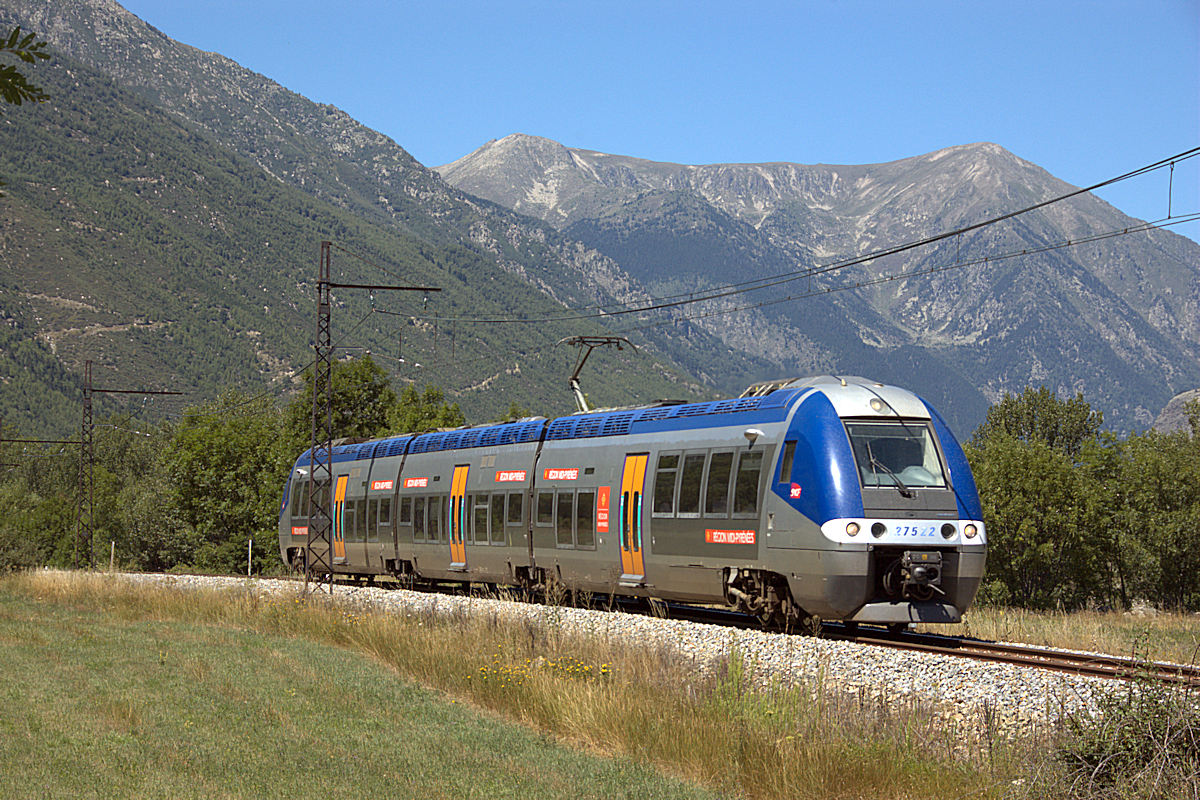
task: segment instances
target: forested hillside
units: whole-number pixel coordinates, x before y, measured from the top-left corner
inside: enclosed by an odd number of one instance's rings
[[[0,125],[0,172],[9,184],[0,206],[0,315],[7,323],[0,416],[27,435],[64,435],[78,426],[79,378],[84,360],[94,360],[97,386],[182,390],[187,396],[175,403],[158,399],[158,406],[174,411],[233,387],[287,397],[310,354],[315,317],[314,285],[319,241],[329,238],[361,258],[337,250],[334,280],[442,287],[438,294],[342,292],[336,298],[334,334],[341,344],[372,350],[401,382],[447,386],[472,414],[492,414],[514,401],[548,412],[571,409],[565,382],[573,352],[553,345],[565,336],[602,330],[590,320],[503,327],[442,322],[433,317],[509,316],[518,309],[533,319],[562,310],[560,303],[476,248],[444,241],[430,242],[398,226],[372,220],[280,182],[251,161],[216,142],[209,134],[136,96],[85,65],[60,56],[39,68],[38,80],[53,100],[6,115]],[[667,396],[694,396],[701,389],[680,371],[644,351],[630,359],[598,353],[587,385],[597,403],[618,404]]]

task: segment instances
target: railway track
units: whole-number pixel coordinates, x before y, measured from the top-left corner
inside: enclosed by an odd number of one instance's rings
[[[883,627],[850,625],[826,621],[821,627],[821,637],[875,646],[945,655],[995,663],[1034,667],[1078,675],[1122,680],[1145,679],[1188,688],[1200,688],[1200,667],[1148,661],[1113,655],[1076,652],[1031,645],[1003,643],[972,638],[906,631],[895,632]],[[591,602],[583,604],[595,608],[616,608],[628,613],[638,613],[739,628],[759,628],[759,623],[753,618],[732,610],[670,602],[592,596]],[[353,580],[337,580],[341,585],[363,585]],[[412,587],[419,591],[434,588],[418,586]],[[375,586],[388,587],[388,582],[378,582]],[[458,594],[466,589],[450,589]],[[440,587],[436,591],[447,591],[447,587]]]
[[[885,630],[854,631],[830,624],[825,635],[864,644],[955,656],[990,662],[1035,667],[1074,674],[1111,679],[1144,679],[1191,688],[1200,688],[1200,667],[1148,661],[1114,655],[1086,653],[1030,645],[1003,643],[970,638],[908,632],[892,633]]]

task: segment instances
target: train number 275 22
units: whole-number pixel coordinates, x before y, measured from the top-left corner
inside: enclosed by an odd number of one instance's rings
[[[936,526],[925,526],[899,525],[894,528],[895,535],[906,537],[934,537],[936,530]]]

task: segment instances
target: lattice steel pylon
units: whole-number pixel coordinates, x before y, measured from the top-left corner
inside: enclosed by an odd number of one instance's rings
[[[308,525],[305,556],[305,592],[314,575],[325,581],[332,591],[333,516],[331,507],[333,502],[332,473],[333,406],[332,375],[333,348],[331,333],[331,290],[330,279],[331,241],[322,241],[320,249],[318,283],[318,308],[316,334],[314,341],[315,358],[314,370],[311,448],[309,452],[308,494]]]
[[[80,464],[78,477],[79,501],[77,516],[77,533],[74,557],[74,568],[79,569],[81,550],[86,552],[88,569],[94,568],[93,525],[94,493],[94,453],[93,394],[181,395],[178,391],[134,389],[97,388],[93,386],[92,360],[85,360],[83,415],[80,442]]]
[[[439,287],[417,286],[399,286],[332,282],[331,277],[331,252],[334,244],[323,240],[320,251],[317,288],[318,292],[318,310],[316,330],[313,393],[312,432],[308,476],[308,525],[305,554],[305,593],[315,575],[328,582],[328,588],[332,593],[335,529],[335,512],[337,502],[333,485],[332,453],[333,449],[333,345],[331,331],[331,291],[335,288],[373,291],[400,291],[441,292]]]
[[[92,360],[86,360],[85,367],[83,409],[80,440],[80,458],[78,476],[79,500],[77,514],[77,532],[73,563],[75,569],[79,569],[81,550],[85,556],[89,570],[94,567],[94,556],[92,540],[93,530],[94,473],[92,382]]]

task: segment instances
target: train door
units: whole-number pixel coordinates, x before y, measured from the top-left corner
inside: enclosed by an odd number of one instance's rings
[[[349,477],[345,475],[337,477],[333,509],[333,532],[332,539],[334,564],[345,564],[347,560],[346,556],[344,523],[346,499],[346,494]]]
[[[623,472],[621,494],[619,500],[618,519],[622,566],[621,583],[642,583],[644,579],[642,502],[648,454],[626,455]]]
[[[465,538],[465,532],[468,514],[472,513],[470,509],[466,509],[466,499],[467,477],[469,469],[469,465],[460,465],[455,467],[452,483],[449,514],[450,518],[449,533],[451,562],[450,569],[466,571]]]

